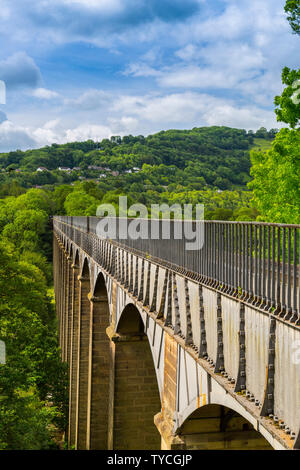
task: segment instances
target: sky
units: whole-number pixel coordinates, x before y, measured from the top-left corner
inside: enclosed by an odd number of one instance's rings
[[[0,104],[0,151],[34,148],[52,144],[91,139],[99,141],[112,135],[147,135],[163,130],[219,125],[250,129],[281,127],[274,113],[274,96],[282,92],[281,71],[284,66],[298,69],[300,60],[299,36],[293,35],[284,13],[285,0],[0,0],[0,79],[6,84],[6,104]]]

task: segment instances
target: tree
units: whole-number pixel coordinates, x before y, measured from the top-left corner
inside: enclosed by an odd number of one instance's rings
[[[255,136],[258,138],[267,138],[268,136],[268,132],[266,128],[264,127],[262,127],[256,131]]]
[[[66,365],[61,363],[56,331],[56,318],[49,288],[52,282],[51,266],[46,257],[51,251],[52,237],[49,225],[49,214],[53,214],[53,205],[51,194],[40,190],[33,189],[18,197],[8,197],[0,201],[0,338],[6,344],[6,364],[0,366],[0,449],[44,449],[53,448],[51,429],[54,425],[61,430],[65,430],[67,415],[67,380]]]
[[[291,70],[287,67],[285,67],[282,72],[282,80],[283,84],[288,86],[284,90],[281,96],[276,96],[274,102],[276,107],[275,112],[277,116],[277,120],[284,122],[288,124],[293,128],[299,125],[300,117],[300,70]]]
[[[254,201],[261,214],[259,220],[271,222],[288,223],[293,224],[300,223],[300,188],[299,184],[300,178],[300,131],[296,130],[282,129],[277,135],[271,149],[267,153],[262,152],[252,151],[251,155],[252,163],[251,175],[253,176],[253,180],[249,185],[254,194]]]
[[[47,293],[47,286],[43,275],[38,268],[24,261],[18,261],[15,257],[15,252],[11,252],[4,243],[0,241],[0,338],[6,343],[6,363],[0,366],[0,449],[16,450],[21,449],[48,449],[52,447],[50,427],[54,421],[65,421],[66,414],[64,409],[65,397],[59,390],[66,390],[66,380],[59,377],[64,377],[64,366],[61,362],[55,334],[54,313],[51,309]],[[50,394],[53,406],[45,406],[45,401]]]
[[[282,129],[276,136],[271,149],[265,153],[252,151],[251,155],[252,165],[251,173],[253,180],[248,186],[253,189],[255,202],[260,213],[260,220],[292,224],[300,222],[300,189],[299,185],[300,177],[300,129],[296,128],[299,124],[300,118],[300,70],[291,70],[286,66],[282,72],[282,78],[283,84],[287,85],[281,96],[276,96],[274,102],[276,107],[275,112],[278,120],[288,124],[292,129]],[[287,0],[285,10],[289,15],[288,19],[294,31],[300,33],[299,27],[300,13],[300,0]]]
[[[294,33],[299,34],[300,34],[300,1],[298,0],[287,0],[286,3],[285,7],[285,11],[288,15],[288,20]]]
[[[86,193],[82,190],[75,190],[67,196],[64,205],[67,215],[72,216],[82,216],[84,215],[89,216],[95,216],[97,208],[100,202],[92,196]]]

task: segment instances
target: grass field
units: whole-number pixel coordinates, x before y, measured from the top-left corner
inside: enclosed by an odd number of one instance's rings
[[[265,152],[266,151],[270,149],[272,145],[272,140],[268,140],[260,138],[254,138],[254,143],[251,148],[252,149],[258,149]]]

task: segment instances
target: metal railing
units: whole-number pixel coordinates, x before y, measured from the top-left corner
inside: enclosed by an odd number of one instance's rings
[[[156,239],[149,237],[145,239],[134,239],[130,238],[122,239],[117,236],[120,223],[129,225],[133,219],[115,219],[117,235],[113,242],[120,246],[136,251],[166,263],[175,269],[184,270],[187,275],[228,294],[237,297],[271,313],[275,314],[294,324],[300,325],[300,226],[267,223],[207,221],[202,222],[175,220],[170,220],[169,240],[162,237],[165,220],[156,220]],[[85,233],[97,234],[97,225],[100,219],[95,217],[54,217],[54,224],[58,224],[60,228],[68,226],[71,232],[75,229]],[[203,244],[196,249],[190,251],[186,249],[186,243],[191,241],[184,235],[183,224],[190,224],[191,231],[201,230],[200,225],[203,229]],[[149,234],[151,230],[151,220],[143,220],[149,227]],[[183,235],[179,240],[175,236],[182,229]]]

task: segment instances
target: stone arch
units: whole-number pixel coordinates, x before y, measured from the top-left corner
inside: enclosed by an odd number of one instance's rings
[[[116,333],[114,353],[114,376],[115,380],[114,401],[113,449],[126,449],[135,450],[160,449],[161,437],[154,423],[154,417],[161,409],[159,389],[151,351],[147,336],[144,331],[144,324],[139,311],[134,304],[127,304],[120,317]]]
[[[83,278],[88,278],[90,281],[91,276],[90,269],[90,265],[89,261],[87,257],[86,256],[83,260],[82,269],[81,267],[81,272],[80,276]]]
[[[88,258],[85,257],[82,264],[81,273],[78,277],[79,287],[79,297],[78,314],[79,321],[78,348],[78,360],[77,395],[76,431],[75,445],[77,449],[86,449],[87,435],[88,401],[87,399],[88,395],[89,349],[90,321],[90,302],[89,298],[90,290],[90,268]]]
[[[91,302],[90,333],[89,369],[88,388],[88,400],[89,404],[88,413],[87,449],[96,450],[100,450],[107,449],[108,437],[108,418],[109,394],[110,340],[106,333],[106,329],[109,325],[110,314],[107,290],[104,275],[100,272],[97,277],[94,288],[90,297]]]
[[[177,431],[177,433],[184,442],[185,449],[190,450],[272,450],[272,446],[268,442],[253,426],[249,421],[235,410],[221,404],[208,404],[198,408],[189,415]]]

